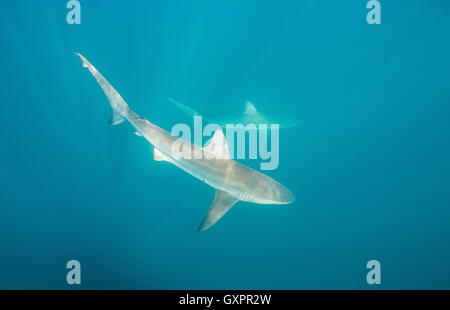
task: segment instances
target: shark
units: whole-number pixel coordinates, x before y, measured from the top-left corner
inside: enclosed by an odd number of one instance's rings
[[[239,201],[261,204],[283,205],[293,203],[295,198],[292,192],[280,183],[260,172],[231,159],[228,151],[226,139],[221,129],[217,129],[210,140],[203,147],[184,140],[182,147],[186,147],[191,154],[199,153],[206,156],[175,156],[172,147],[180,138],[161,128],[132,111],[118,92],[86,58],[79,53],[74,53],[82,60],[82,66],[88,69],[102,89],[108,100],[113,112],[109,123],[114,126],[126,120],[133,126],[137,135],[145,138],[153,147],[153,156],[155,161],[165,161],[169,162],[215,189],[214,199],[197,230],[202,231],[208,230],[220,219]]]
[[[299,124],[299,121],[292,118],[286,117],[271,117],[258,111],[252,102],[246,100],[244,112],[238,115],[222,118],[216,118],[204,117],[210,123],[217,124],[225,129],[227,124],[242,124],[243,126],[247,126],[253,124],[259,128],[258,124],[264,124],[268,125],[274,124],[278,124],[280,128],[286,128],[293,127]],[[199,112],[184,104],[169,97],[168,100],[184,113],[190,117],[201,116]]]

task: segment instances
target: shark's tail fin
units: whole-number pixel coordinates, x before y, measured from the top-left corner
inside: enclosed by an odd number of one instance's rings
[[[79,53],[74,53],[82,60],[82,66],[88,69],[97,81],[101,87],[105,94],[113,110],[113,114],[109,122],[112,125],[116,125],[121,123],[125,120],[124,116],[130,111],[127,104],[116,90],[112,86],[84,56]]]
[[[191,117],[198,116],[199,114],[198,112],[187,106],[171,98],[168,98],[168,100],[172,103],[187,115]]]
[[[117,125],[123,122],[125,119],[121,114],[114,110],[113,109],[113,114],[110,119],[109,122],[110,125]]]
[[[75,52],[75,55],[79,57],[82,61],[82,66],[86,68],[89,68],[89,66],[92,66],[90,63],[84,56],[77,52]]]

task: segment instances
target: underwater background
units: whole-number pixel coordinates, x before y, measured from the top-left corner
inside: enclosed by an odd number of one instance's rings
[[[81,25],[66,24],[66,0],[3,1],[0,7],[0,140],[0,289],[450,289],[450,48],[450,1],[381,1],[381,25],[366,24],[366,1],[313,1],[199,0],[131,1],[81,0]],[[174,107],[166,98],[174,98],[208,115],[225,115],[242,113],[246,99],[252,101],[261,113],[294,116],[301,125],[280,130],[280,163],[278,169],[264,172],[290,189],[297,196],[294,204],[283,206],[259,205],[240,202],[210,230],[198,234],[196,230],[214,197],[215,190],[169,163],[154,161],[150,144],[132,134],[131,125],[108,126],[111,109],[100,87],[73,53],[80,52],[111,82],[135,112],[167,130],[177,123],[192,123],[190,119]],[[66,284],[66,262],[72,259],[81,261],[81,286]],[[366,263],[374,258],[381,263],[381,286],[366,284]],[[244,162],[257,169],[259,160]]]

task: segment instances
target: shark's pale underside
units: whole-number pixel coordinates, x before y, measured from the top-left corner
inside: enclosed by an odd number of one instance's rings
[[[222,118],[206,117],[205,118],[208,122],[220,125],[222,128],[226,128],[226,124],[241,124],[245,126],[253,124],[258,128],[258,125],[263,124],[269,126],[272,124],[278,124],[280,128],[286,128],[293,127],[299,124],[297,120],[287,117],[275,117],[269,116],[258,111],[253,104],[248,100],[245,105],[245,109],[243,113],[233,116],[226,117]],[[201,114],[190,107],[171,98],[168,100],[187,115],[191,117],[200,116]]]
[[[192,154],[199,152],[205,155],[199,160],[195,155],[190,158],[181,158],[172,154],[172,146],[179,138],[141,117],[132,111],[120,95],[90,62],[80,54],[76,53],[83,62],[83,67],[87,67],[103,90],[113,110],[113,114],[110,123],[116,125],[127,119],[136,130],[136,134],[145,137],[154,147],[154,159],[158,161],[167,161],[206,183],[215,189],[215,198],[199,227],[198,231],[204,231],[213,225],[234,205],[239,201],[263,204],[288,204],[294,202],[294,195],[285,187],[271,178],[257,171],[230,159],[227,150],[226,140],[221,130],[217,130],[209,141],[202,147],[186,141],[183,147],[188,147]],[[220,155],[217,151],[221,150]]]

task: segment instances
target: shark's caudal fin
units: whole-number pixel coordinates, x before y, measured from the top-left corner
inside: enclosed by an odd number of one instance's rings
[[[249,101],[247,101],[245,107],[244,115],[245,114],[254,114],[258,113],[254,105]]]
[[[199,115],[199,113],[191,108],[171,98],[169,98],[167,99],[182,111],[189,116],[192,117]]]
[[[75,51],[75,55],[79,57],[82,61],[82,66],[86,68],[89,68],[89,66],[92,66],[90,62],[83,56],[80,53],[76,52]]]
[[[124,117],[117,112],[113,110],[113,114],[110,119],[109,124],[112,125],[117,125],[121,123],[125,120]]]
[[[216,189],[215,197],[213,202],[210,207],[205,217],[199,226],[198,231],[204,231],[208,229],[212,226],[221,218],[225,215],[238,200],[227,193],[220,190]]]
[[[124,120],[124,116],[129,110],[128,106],[121,96],[93,65],[82,55],[79,53],[74,53],[82,60],[82,66],[88,69],[97,81],[100,86],[104,92],[113,110],[113,114],[109,122],[112,125],[116,125],[122,123]]]

